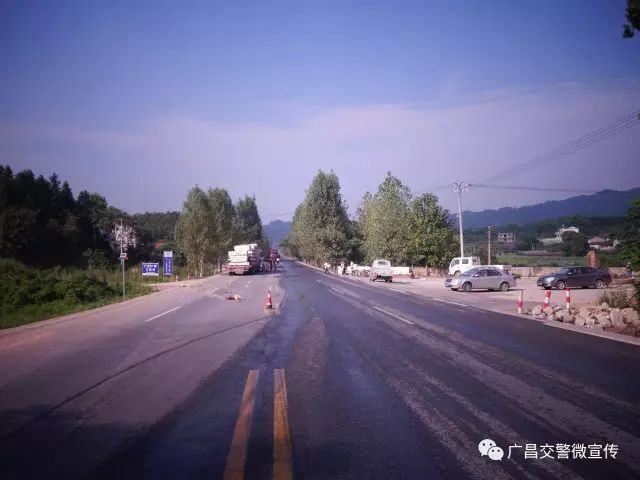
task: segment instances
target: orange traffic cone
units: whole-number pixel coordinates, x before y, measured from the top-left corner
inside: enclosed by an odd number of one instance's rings
[[[267,295],[267,297],[265,307],[267,309],[272,309],[273,307],[271,293],[269,288]]]

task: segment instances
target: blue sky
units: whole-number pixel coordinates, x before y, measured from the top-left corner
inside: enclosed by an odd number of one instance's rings
[[[233,197],[255,192],[266,221],[294,210],[317,168],[333,168],[341,177],[345,198],[353,209],[366,189],[373,190],[389,169],[417,191],[459,179],[470,181],[521,162],[640,108],[640,39],[622,40],[625,1],[558,1],[264,2],[41,2],[0,0],[0,163],[69,179],[75,191],[88,188],[105,194],[111,203],[131,211],[177,209],[192,185],[228,187]],[[513,179],[510,184],[523,185],[544,177],[544,185],[565,187],[568,176],[587,189],[638,187],[638,129],[633,129],[551,166]],[[564,196],[560,194],[485,191],[469,194],[469,209],[525,204]],[[606,176],[592,174],[604,160],[610,162]],[[453,196],[446,192],[440,195],[445,206],[453,207]]]

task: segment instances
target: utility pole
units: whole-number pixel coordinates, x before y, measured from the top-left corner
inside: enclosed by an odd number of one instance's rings
[[[490,224],[488,227],[488,260],[487,265],[491,265],[491,230],[492,226]]]
[[[123,224],[123,220],[121,217],[120,226],[120,258],[122,269],[122,294],[123,302],[126,298],[125,275],[125,260],[123,254],[123,239],[124,235]]]
[[[459,225],[460,247],[460,256],[464,258],[464,247],[463,232],[462,209],[461,196],[462,192],[467,190],[468,186],[463,182],[457,182],[453,184],[454,190],[457,194],[458,204],[458,221]]]

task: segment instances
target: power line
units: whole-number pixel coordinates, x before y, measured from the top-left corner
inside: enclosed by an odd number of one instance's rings
[[[594,194],[599,192],[594,190],[576,189],[554,188],[535,187],[519,186],[489,185],[487,184],[469,184],[469,188],[489,188],[496,189],[519,190],[541,191],[548,192],[578,193]]]
[[[547,153],[533,158],[520,165],[516,166],[505,171],[481,180],[480,183],[490,182],[537,167],[546,162],[571,154],[609,138],[637,125],[640,124],[640,111],[635,111],[616,120],[598,129],[588,133],[554,149]]]
[[[452,182],[447,184],[439,186],[428,188],[416,193],[417,196],[427,193],[431,193],[437,191],[446,189],[450,189],[454,187],[454,183]]]

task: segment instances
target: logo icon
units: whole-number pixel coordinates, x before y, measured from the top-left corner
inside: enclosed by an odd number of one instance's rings
[[[501,461],[504,456],[504,452],[503,449],[497,446],[493,446],[495,447],[490,448],[488,452],[488,455],[491,460],[497,461]]]
[[[478,449],[482,456],[488,456],[492,460],[497,461],[501,461],[504,456],[504,452],[502,448],[498,447],[494,441],[490,439],[485,439],[478,443]]]
[[[478,448],[481,454],[481,456],[486,456],[488,453],[489,449],[496,446],[496,444],[493,440],[489,439],[484,439],[478,444]]]

